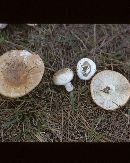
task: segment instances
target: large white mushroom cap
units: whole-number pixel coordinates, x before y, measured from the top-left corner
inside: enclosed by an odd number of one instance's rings
[[[77,73],[78,77],[82,80],[87,80],[91,79],[91,77],[95,74],[96,70],[96,65],[91,59],[87,58],[83,58],[78,62],[77,67]]]
[[[8,24],[0,24],[0,29],[4,29]]]
[[[73,85],[70,83],[73,78],[74,74],[72,70],[69,68],[65,68],[63,69],[62,69],[56,72],[53,77],[53,81],[55,85],[64,85],[65,86],[67,91],[69,92],[73,90]]]
[[[1,94],[7,97],[15,98],[23,96],[28,93],[36,87],[40,82],[44,73],[44,68],[45,70],[44,64],[42,60],[39,55],[35,54],[36,53],[31,53],[25,50],[11,50],[0,56],[0,94]]]
[[[105,70],[100,72],[94,76],[91,82],[90,88],[91,90],[91,94],[94,101],[97,105],[107,110],[114,110],[122,106],[124,106],[129,99],[130,97],[130,84],[128,80],[121,74],[117,72],[109,70]]]

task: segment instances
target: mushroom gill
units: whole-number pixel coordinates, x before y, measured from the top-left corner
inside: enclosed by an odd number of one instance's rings
[[[91,66],[86,60],[81,67],[82,67],[83,75],[83,76],[87,77],[88,75],[91,71]]]

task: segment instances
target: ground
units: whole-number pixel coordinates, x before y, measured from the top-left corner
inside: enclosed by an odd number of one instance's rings
[[[0,55],[9,50],[18,49],[25,49],[39,54],[45,63],[45,73],[41,82],[35,89],[26,96],[16,99],[11,99],[0,96],[0,141],[5,142],[53,142],[129,142],[130,138],[129,134],[130,130],[129,118],[130,114],[130,99],[125,106],[114,111],[107,111],[97,106],[92,100],[90,92],[90,85],[91,81],[86,81],[80,80],[76,74],[76,65],[79,60],[84,57],[87,57],[93,60],[97,66],[97,72],[107,69],[114,70],[121,73],[130,81],[130,25],[124,24],[97,24],[99,25],[91,24],[40,24],[35,27],[31,27],[24,24],[8,25],[6,29],[0,31]],[[73,92],[73,95],[67,92],[63,86],[54,86],[52,79],[54,72],[65,67],[69,67],[74,71],[75,75],[72,82],[75,88]]]

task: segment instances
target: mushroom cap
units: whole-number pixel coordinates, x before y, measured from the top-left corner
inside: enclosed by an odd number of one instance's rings
[[[53,81],[55,85],[65,85],[70,82],[73,78],[74,74],[72,70],[69,68],[64,68],[56,72],[53,76]]]
[[[27,24],[28,26],[32,26],[33,27],[37,25],[38,24]]]
[[[107,110],[114,110],[120,107],[125,105],[129,99],[130,97],[130,84],[128,80],[121,74],[115,71],[107,70],[105,70],[100,72],[94,76],[91,82],[90,88],[91,90],[91,94],[92,98],[97,105]]]
[[[25,50],[12,50],[5,53],[1,56],[0,57],[0,94],[1,94],[7,97],[15,98],[23,96],[28,93],[36,87],[40,82],[44,73],[44,68],[45,70],[44,64],[42,60],[39,55],[35,54],[36,53],[31,53]]]
[[[95,74],[96,70],[96,65],[91,59],[87,58],[83,58],[80,60],[79,61],[77,65],[77,73],[78,77],[82,80],[88,80]]]
[[[8,24],[0,24],[0,29],[4,29]]]

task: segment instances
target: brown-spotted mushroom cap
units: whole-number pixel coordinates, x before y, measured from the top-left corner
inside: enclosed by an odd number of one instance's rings
[[[92,98],[97,105],[107,110],[114,110],[122,106],[124,106],[129,99],[130,97],[130,84],[128,80],[121,74],[117,72],[109,70],[105,70],[100,72],[94,76],[91,82],[90,88],[91,90],[91,94]]]
[[[31,53],[25,50],[12,50],[5,53],[1,56],[0,57],[0,94],[1,94],[7,97],[15,98],[23,96],[28,93],[36,87],[40,82],[44,73],[44,68],[45,70],[44,64],[42,60],[39,55],[35,54],[36,53]]]

